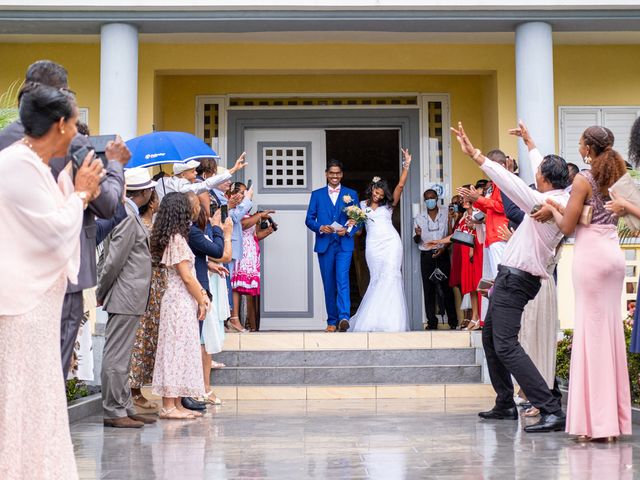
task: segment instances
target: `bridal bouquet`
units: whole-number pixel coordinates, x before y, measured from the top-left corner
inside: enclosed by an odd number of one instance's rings
[[[355,221],[355,225],[358,226],[364,224],[367,220],[367,216],[365,212],[359,207],[355,205],[351,205],[344,208],[344,211],[349,219]],[[349,226],[347,230],[350,233],[353,227],[354,226]]]

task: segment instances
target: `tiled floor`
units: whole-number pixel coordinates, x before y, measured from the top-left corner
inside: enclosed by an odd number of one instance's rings
[[[206,418],[192,421],[163,421],[139,430],[102,429],[101,418],[94,417],[71,426],[81,479],[119,479],[215,480],[264,478],[285,479],[329,479],[376,478],[390,480],[434,478],[469,479],[579,479],[610,480],[640,478],[640,466],[633,461],[640,453],[640,434],[614,444],[577,444],[563,433],[530,435],[522,431],[522,421],[480,421],[476,415],[479,409],[492,406],[492,399],[467,399],[280,401],[241,401],[210,409]]]

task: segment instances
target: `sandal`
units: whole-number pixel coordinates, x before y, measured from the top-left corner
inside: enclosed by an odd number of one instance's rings
[[[220,363],[212,360],[211,364],[211,368],[214,369],[221,369],[227,366],[223,363]]]
[[[524,416],[527,417],[535,417],[539,415],[540,415],[540,410],[533,406],[531,407],[525,411]]]
[[[249,331],[247,329],[243,327],[239,328],[234,325],[232,321],[233,319],[237,320],[239,324],[239,317],[235,316],[236,317],[230,317],[228,324],[228,327],[232,330],[234,330],[240,333],[245,333]]]
[[[471,331],[478,330],[481,328],[479,320],[471,320],[468,325],[466,329],[466,331]]]
[[[158,410],[159,406],[158,404],[149,400],[141,394],[132,397],[133,402],[136,407],[147,410]]]
[[[161,408],[159,418],[163,419],[174,420],[195,419],[195,416],[193,414],[180,411],[175,407],[169,409]]]
[[[215,395],[212,389],[211,391],[206,392],[204,396],[204,401],[210,404],[215,405],[223,405],[223,404],[222,400]]]

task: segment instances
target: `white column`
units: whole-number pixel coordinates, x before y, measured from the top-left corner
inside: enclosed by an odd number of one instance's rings
[[[101,29],[101,60],[100,83],[100,134],[119,134],[126,140],[137,136],[138,69],[138,30],[132,25],[115,23],[103,25]]]
[[[522,119],[528,127],[538,147],[543,155],[555,153],[555,130],[553,58],[553,47],[552,30],[550,25],[542,22],[531,22],[517,26],[515,33],[516,103],[518,119]],[[534,181],[526,149],[522,142],[519,142],[519,150],[520,176],[530,184]]]

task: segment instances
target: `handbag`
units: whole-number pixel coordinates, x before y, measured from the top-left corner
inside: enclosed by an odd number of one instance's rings
[[[626,200],[635,206],[640,207],[640,192],[635,182],[629,173],[625,173],[619,180],[615,182],[609,190],[617,197],[620,197]],[[630,214],[623,215],[623,220],[630,229],[636,231],[640,230],[640,219]]]
[[[591,224],[593,212],[593,207],[589,205],[585,205],[582,210],[581,214],[579,218],[578,223],[582,225],[587,225],[587,226]]]
[[[456,243],[464,245],[471,248],[475,247],[475,239],[473,234],[459,230],[456,230],[452,235],[450,239],[452,243]]]

